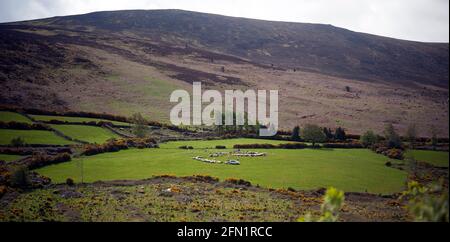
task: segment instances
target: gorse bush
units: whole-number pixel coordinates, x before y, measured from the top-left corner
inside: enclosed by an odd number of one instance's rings
[[[321,206],[321,215],[318,217],[313,217],[310,213],[305,216],[298,219],[299,222],[337,222],[339,218],[340,212],[343,206],[345,198],[344,192],[332,187],[327,190],[323,199],[323,202]]]
[[[110,140],[104,144],[93,144],[85,145],[81,154],[82,155],[90,156],[102,153],[112,152],[116,152],[127,149],[132,147],[140,149],[147,148],[158,148],[156,140],[151,138],[146,138],[142,139],[138,138],[132,138],[128,139],[114,139]]]
[[[411,181],[413,182],[408,183],[408,190],[403,193],[403,196],[409,198],[408,208],[410,212],[414,217],[415,221],[424,222],[449,222],[449,195],[448,190],[445,189],[442,184],[437,185],[433,185],[426,187],[415,181]]]
[[[71,158],[70,154],[66,153],[62,153],[55,155],[48,155],[44,153],[36,153],[25,163],[27,163],[27,167],[31,170],[39,168],[50,165],[57,164],[70,161],[72,159]]]

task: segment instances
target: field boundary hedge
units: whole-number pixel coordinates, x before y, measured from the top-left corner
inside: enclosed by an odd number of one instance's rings
[[[51,127],[50,127],[47,125],[39,123],[32,123],[32,124],[20,122],[10,121],[12,122],[4,122],[0,121],[0,129],[4,129],[21,130],[37,130],[48,131],[52,131]]]
[[[237,144],[232,147],[235,149],[304,149],[310,147],[306,144],[302,143],[288,143],[286,144],[280,144],[276,145],[272,144]]]

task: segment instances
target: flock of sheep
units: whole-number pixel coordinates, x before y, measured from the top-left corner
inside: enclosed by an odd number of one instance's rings
[[[265,156],[268,154],[259,152],[247,151],[242,152],[238,150],[237,151],[231,152],[219,152],[211,154],[210,153],[210,157],[219,157],[227,155],[230,155],[240,157],[260,157]],[[193,159],[199,161],[207,163],[216,164],[222,164],[236,165],[240,165],[240,162],[237,160],[229,160],[225,162],[224,162],[217,160],[204,158],[200,156],[195,156],[197,157],[193,157]]]

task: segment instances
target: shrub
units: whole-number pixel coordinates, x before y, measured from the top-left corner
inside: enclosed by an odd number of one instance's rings
[[[403,160],[404,158],[404,152],[402,150],[398,149],[390,149],[385,152],[385,154],[386,156],[392,159],[394,159]]]
[[[378,137],[373,131],[369,130],[360,137],[360,140],[363,146],[365,147],[369,147],[377,143],[378,141]]]
[[[276,147],[278,148],[287,149],[303,149],[309,147],[306,144],[302,143],[287,143],[285,144],[280,144]]]
[[[137,136],[139,138],[143,138],[147,135],[148,129],[147,125],[148,123],[140,113],[136,113],[135,115],[134,113],[131,119],[131,120],[134,125],[133,124],[132,130],[133,134]]]
[[[31,158],[31,159],[26,162],[28,169],[32,169],[31,170],[50,165],[55,164],[57,164],[70,161],[72,159],[71,158],[70,154],[66,153],[62,153],[52,156],[42,153],[35,153]]]
[[[180,146],[179,149],[187,149],[185,150],[191,149],[195,149],[191,146]]]
[[[301,127],[298,126],[294,127],[294,130],[293,128],[291,139],[295,141],[299,141],[300,139],[300,128]]]
[[[335,134],[334,137],[336,140],[345,141],[347,139],[346,134],[343,128],[339,127],[335,130]]]
[[[11,143],[12,146],[16,147],[20,147],[25,146],[26,143],[24,139],[20,137],[15,137],[17,138],[13,138],[10,143]]]
[[[337,222],[339,218],[340,212],[343,206],[345,198],[344,192],[331,187],[326,192],[323,200],[324,200],[321,206],[321,216],[317,218],[313,218],[310,213],[303,217],[299,218],[298,221],[303,222]]]
[[[392,124],[388,124],[385,128],[385,136],[386,144],[388,147],[389,148],[401,148],[402,146],[401,138],[400,137],[397,133],[393,125]]]
[[[74,186],[75,183],[73,179],[71,178],[67,178],[66,180],[66,184],[69,186]]]
[[[303,149],[308,147],[306,144],[302,143],[288,143],[284,144],[275,145],[271,144],[237,144],[232,147],[235,149]]]
[[[231,178],[229,178],[225,180],[225,182],[230,184],[244,186],[250,187],[251,186],[251,182],[241,179]]]
[[[326,143],[321,146],[324,148],[329,148],[333,149],[334,148],[339,149],[337,148],[347,149],[351,149],[364,148],[362,144],[358,143]]]
[[[16,122],[12,121],[13,122],[0,122],[0,129],[5,129],[24,130],[45,130],[50,131],[51,129],[50,127],[44,124],[38,123],[32,123],[34,124]]]
[[[149,138],[139,139],[141,138],[132,138],[128,139],[114,139],[110,140],[104,144],[93,144],[85,145],[83,150],[80,155],[90,156],[102,153],[111,152],[115,152],[133,147],[140,149],[147,148],[159,148],[155,139]]]
[[[218,145],[214,148],[219,149],[226,149],[226,146]]]
[[[421,222],[449,222],[449,196],[448,190],[444,188],[443,184],[438,185],[434,185],[427,187],[424,186],[415,181],[411,181],[413,182],[408,183],[408,190],[402,195],[409,198],[408,208],[410,212],[415,218],[416,221]]]
[[[10,178],[10,183],[12,187],[17,187],[22,188],[26,187],[30,184],[29,177],[29,171],[27,167],[25,166],[17,166],[19,167],[14,167],[12,170]]]

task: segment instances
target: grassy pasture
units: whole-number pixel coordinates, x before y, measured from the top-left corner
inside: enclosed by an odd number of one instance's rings
[[[91,143],[96,143],[101,144],[112,138],[119,138],[119,136],[106,129],[99,127],[94,126],[76,125],[51,125],[51,127],[57,130],[70,137],[78,140],[85,141]]]
[[[10,144],[11,140],[14,138],[20,137],[24,139],[27,144],[37,144],[58,145],[66,145],[75,144],[75,142],[69,141],[63,138],[58,136],[54,133],[50,131],[30,130],[18,130],[0,129],[0,145],[6,145]]]
[[[407,155],[411,155],[417,160],[426,162],[438,167],[449,167],[449,152],[437,151],[418,150],[414,150],[412,151],[408,151]]]
[[[87,157],[76,158],[70,162],[46,167],[37,171],[42,174],[51,178],[55,182],[64,182],[68,176],[80,182],[80,174],[79,164],[83,161],[84,171],[84,181],[91,182],[102,180],[142,179],[157,175],[169,174],[180,176],[187,176],[198,174],[215,176],[221,179],[232,178],[241,178],[265,187],[274,188],[317,189],[316,188],[332,186],[348,191],[378,193],[387,194],[402,191],[407,176],[405,172],[384,166],[387,158],[365,149],[327,149],[315,150],[311,149],[297,150],[265,150],[269,154],[265,157],[251,158],[240,158],[241,165],[235,166],[220,164],[209,164],[193,160],[194,155],[207,157],[210,153],[218,151],[214,149],[202,149],[210,146],[240,144],[246,142],[252,143],[259,142],[273,142],[273,141],[238,139],[231,140],[188,142],[173,142],[161,145],[161,149],[133,149]],[[193,146],[198,149],[190,150],[173,149],[181,144]],[[225,156],[216,159],[223,161],[235,158]]]
[[[15,155],[0,154],[0,160],[2,160],[8,162],[9,162],[17,160],[21,158],[21,156]]]
[[[54,116],[38,115],[30,115],[31,117],[37,121],[47,121],[55,120],[69,122],[77,122],[81,123],[82,122],[98,122],[102,121],[106,122],[110,122],[115,125],[128,126],[131,124],[123,122],[113,121],[102,119],[89,118],[77,117]]]
[[[234,139],[216,140],[211,140],[189,141],[182,141],[170,142],[161,144],[161,148],[169,149],[174,148],[178,148],[185,145],[187,146],[191,146],[197,149],[214,149],[218,145],[226,146],[227,149],[232,149],[235,144],[271,144],[275,145],[280,144],[293,143],[295,142],[283,141],[271,140],[257,139],[242,138],[238,139]]]
[[[32,123],[32,121],[26,117],[18,113],[6,111],[0,111],[0,122],[11,122],[16,121],[14,122],[28,123]]]

